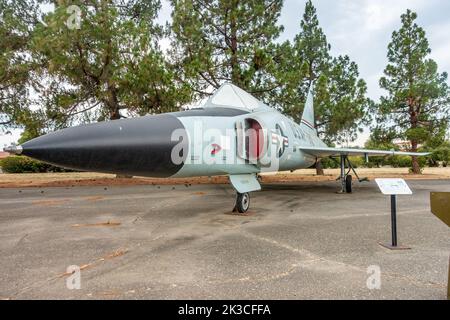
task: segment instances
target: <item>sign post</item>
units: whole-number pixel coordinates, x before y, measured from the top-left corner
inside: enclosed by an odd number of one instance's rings
[[[404,180],[405,179],[375,179],[376,182],[381,192],[385,195],[390,195],[391,201],[391,226],[392,240],[390,245],[379,243],[382,246],[388,249],[393,250],[408,250],[412,248],[399,246],[398,247],[397,227],[397,195],[412,195],[412,191]]]
[[[397,237],[397,221],[396,217],[397,211],[397,200],[396,195],[391,195],[391,222],[392,242],[392,247],[396,247],[398,246]]]

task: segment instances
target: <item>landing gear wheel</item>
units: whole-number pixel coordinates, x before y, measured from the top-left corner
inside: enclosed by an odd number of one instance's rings
[[[347,175],[345,179],[346,194],[347,193],[352,193],[352,177],[351,175]]]
[[[242,214],[247,212],[249,208],[250,204],[250,197],[249,193],[237,193],[235,210],[240,213]]]

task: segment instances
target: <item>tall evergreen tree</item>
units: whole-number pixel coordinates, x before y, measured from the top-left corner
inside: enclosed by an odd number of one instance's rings
[[[33,65],[29,57],[29,43],[33,27],[37,22],[38,2],[31,0],[0,0],[0,105],[0,130],[4,130],[8,127],[23,124],[30,116],[28,87],[31,80],[30,73],[33,69]]]
[[[388,57],[389,63],[384,72],[385,76],[380,79],[380,86],[387,91],[388,95],[381,98],[381,103],[377,106],[379,114],[378,125],[396,131],[397,138],[406,139],[410,142],[412,152],[417,152],[419,145],[424,143],[433,138],[433,132],[440,131],[443,125],[445,126],[450,116],[450,94],[447,82],[447,73],[439,74],[437,63],[428,57],[431,52],[425,32],[416,22],[417,14],[409,10],[401,16],[402,25],[400,30],[393,32],[391,42],[388,47]],[[417,156],[412,158],[412,169],[415,174],[420,174],[420,168]]]
[[[41,65],[43,83],[40,89],[47,116],[57,126],[65,126],[72,120],[83,121],[117,119],[129,115],[164,112],[176,110],[189,99],[184,90],[174,84],[173,75],[164,58],[164,54],[159,47],[158,42],[163,33],[162,27],[154,23],[160,8],[160,0],[103,0],[77,1],[60,0],[52,1],[56,9],[45,16],[45,22],[35,29],[33,41],[34,57]]]
[[[311,0],[306,3],[304,15],[300,25],[302,30],[295,38],[290,50],[285,50],[282,77],[278,79],[284,85],[280,93],[287,98],[281,100],[280,108],[286,113],[298,121],[301,116],[309,87],[315,81],[315,124],[320,136],[330,144],[354,141],[358,132],[362,131],[362,125],[369,122],[367,110],[371,102],[366,96],[367,88],[366,83],[360,78],[357,64],[351,61],[348,56],[341,56],[333,58],[330,53],[331,47],[319,23],[316,10]],[[317,162],[316,167],[318,174],[323,174],[321,163]]]
[[[173,8],[172,19],[172,58],[179,71],[179,78],[183,83],[187,83],[198,96],[208,95],[211,88],[217,88],[225,82],[231,82],[261,98],[274,91],[278,87],[271,72],[275,69],[277,56],[277,46],[274,41],[283,29],[277,23],[282,7],[282,0],[171,0]]]
[[[293,61],[298,64],[298,69],[303,71],[303,78],[301,79],[300,88],[302,92],[307,92],[312,83],[318,80],[321,75],[327,74],[331,67],[332,58],[330,54],[331,46],[328,42],[325,34],[320,26],[316,10],[311,0],[309,0],[306,4],[303,18],[300,23],[301,31],[295,37],[293,46],[298,58]]]

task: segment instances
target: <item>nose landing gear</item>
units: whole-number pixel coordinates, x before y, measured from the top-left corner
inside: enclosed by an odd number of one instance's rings
[[[250,194],[248,193],[237,193],[235,206],[233,210],[233,212],[237,212],[242,214],[247,212],[250,206]]]

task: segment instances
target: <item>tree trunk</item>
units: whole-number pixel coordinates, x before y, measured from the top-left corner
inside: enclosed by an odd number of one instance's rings
[[[315,167],[316,169],[316,175],[321,176],[325,175],[324,174],[324,170],[322,165],[321,160],[318,160],[316,163]]]
[[[109,82],[108,84],[108,95],[107,104],[109,108],[110,114],[110,120],[119,120],[121,117],[120,112],[120,108],[116,90]]]
[[[241,86],[241,79],[239,67],[238,54],[237,28],[238,28],[235,15],[233,13],[230,18],[230,39],[229,39],[231,47],[231,57],[230,61],[231,71],[231,77],[232,83],[238,86]],[[232,7],[232,11],[237,8],[237,2],[233,2],[231,5]]]
[[[118,108],[114,108],[110,110],[110,120],[119,120],[121,118],[120,113]]]
[[[107,104],[109,108],[110,114],[110,120],[117,120],[121,119],[119,102],[118,101],[116,90],[114,87],[109,84],[108,85],[108,97]],[[130,179],[134,177],[133,176],[122,174],[116,174],[116,178],[126,179]]]
[[[411,127],[412,129],[416,129],[418,127],[418,123],[419,111],[413,98],[410,98],[408,102],[409,106],[410,118]],[[421,171],[417,156],[412,156],[412,173],[415,174],[421,174]],[[417,152],[418,150],[418,142],[416,139],[412,139],[411,142],[411,152]]]
[[[421,174],[421,170],[417,156],[412,156],[412,173],[415,174]],[[418,150],[418,144],[416,140],[412,140],[411,142],[411,146],[412,146],[411,152],[417,152]]]

